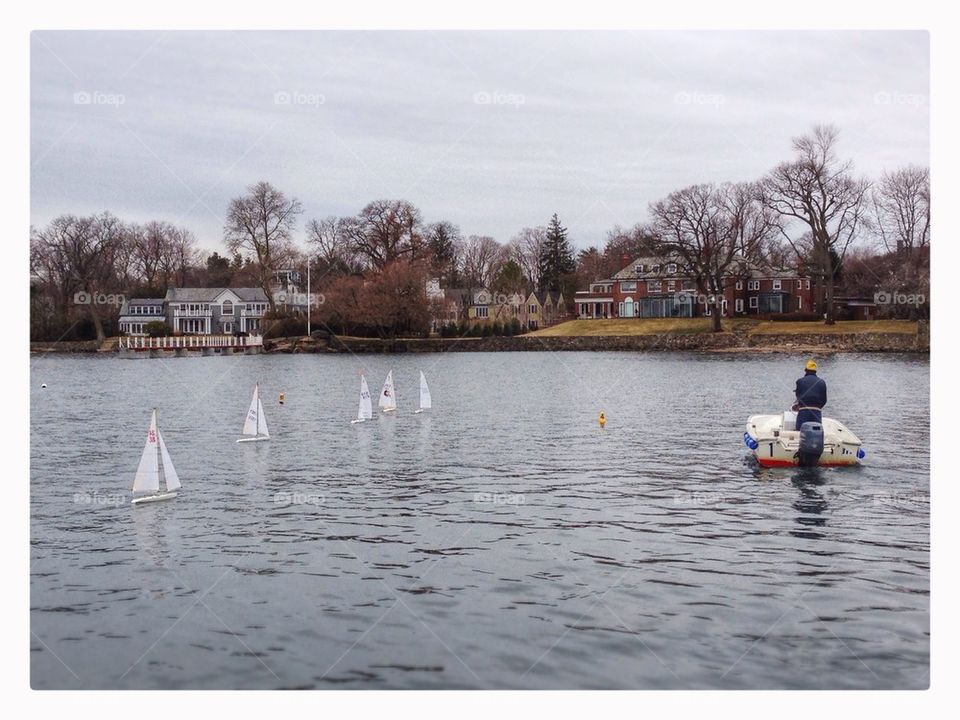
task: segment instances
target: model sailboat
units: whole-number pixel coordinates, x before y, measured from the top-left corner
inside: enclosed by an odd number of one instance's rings
[[[432,406],[432,401],[430,391],[424,374],[421,370],[420,375],[420,408],[414,412],[417,413],[421,413],[431,408]]]
[[[161,434],[157,426],[157,412],[154,408],[143,452],[136,473],[133,486],[134,497],[131,503],[136,504],[170,499],[176,497],[181,484]]]
[[[352,424],[359,423],[372,419],[372,403],[369,389],[365,378],[361,373],[361,385],[358,415],[356,419],[351,421]]]
[[[237,442],[246,442],[266,440],[270,439],[259,389],[259,382],[255,386],[251,403],[247,413],[241,437]]]
[[[385,380],[380,396],[378,404],[384,413],[391,412],[396,410],[396,401],[392,369]]]

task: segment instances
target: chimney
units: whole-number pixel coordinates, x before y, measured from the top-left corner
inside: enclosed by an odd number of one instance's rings
[[[631,261],[631,257],[625,253],[621,255],[621,261],[620,265],[621,269],[627,267]]]

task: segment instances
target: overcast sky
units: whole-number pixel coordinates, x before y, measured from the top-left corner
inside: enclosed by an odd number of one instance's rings
[[[165,219],[192,229],[206,250],[222,249],[222,226],[228,201],[262,178],[302,201],[306,219],[354,213],[373,198],[404,198],[419,206],[425,221],[451,220],[466,234],[487,234],[505,242],[521,227],[543,224],[557,211],[578,247],[601,243],[609,228],[644,220],[648,203],[679,187],[700,182],[755,179],[790,154],[790,138],[821,121],[841,128],[841,149],[867,176],[908,163],[929,164],[928,37],[923,32],[688,32],[456,32],[70,32],[34,32],[31,53],[32,224],[43,224],[59,214],[110,211],[126,220]]]

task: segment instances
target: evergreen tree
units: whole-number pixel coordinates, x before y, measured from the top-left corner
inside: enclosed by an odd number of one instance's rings
[[[555,212],[549,223],[539,262],[540,290],[561,290],[566,277],[575,271],[576,266],[567,235],[567,229],[561,225],[557,214]]]

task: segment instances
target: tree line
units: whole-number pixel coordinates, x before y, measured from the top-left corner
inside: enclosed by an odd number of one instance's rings
[[[97,300],[115,294],[162,297],[168,286],[259,286],[274,304],[274,272],[286,268],[312,273],[313,289],[325,299],[315,309],[316,320],[337,332],[380,335],[427,333],[432,317],[443,312],[426,298],[426,279],[436,277],[444,288],[486,289],[507,294],[535,289],[563,291],[569,302],[574,291],[611,276],[639,255],[669,255],[677,259],[682,272],[694,280],[699,291],[719,306],[724,280],[759,264],[796,268],[814,278],[820,312],[833,323],[833,299],[838,287],[844,292],[871,295],[877,288],[929,294],[929,169],[910,165],[884,173],[875,183],[857,174],[852,160],[839,156],[837,128],[817,126],[792,140],[793,156],[753,182],[693,184],[649,204],[646,219],[630,228],[612,227],[601,245],[592,245],[575,253],[567,231],[556,213],[544,224],[522,228],[504,243],[486,235],[467,235],[451,220],[426,221],[417,207],[403,198],[370,201],[356,215],[313,218],[303,222],[303,242],[297,242],[303,209],[299,200],[262,180],[228,203],[223,232],[224,252],[201,253],[191,230],[159,220],[141,224],[124,222],[108,212],[84,217],[63,215],[31,231],[31,335],[33,339],[104,337],[112,330],[118,308]],[[890,311],[924,313],[927,309],[891,307]],[[716,330],[722,313],[713,312]]]

